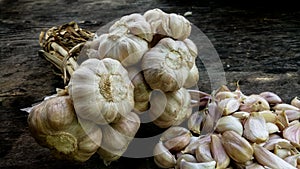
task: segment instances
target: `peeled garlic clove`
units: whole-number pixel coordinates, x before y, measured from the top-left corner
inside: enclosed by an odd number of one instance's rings
[[[253,149],[249,142],[243,137],[235,132],[233,131],[225,131],[222,135],[222,136],[221,140],[224,148],[229,157],[230,157],[235,161],[239,163],[244,163],[252,159],[253,155]]]
[[[164,146],[172,152],[177,152],[185,148],[190,142],[191,137],[191,133],[186,129],[182,127],[171,127],[163,133],[160,139],[163,142]]]
[[[203,120],[205,117],[205,116],[204,112],[198,111],[195,112],[189,117],[188,122],[188,129],[194,133],[199,134],[200,134],[201,130],[201,124]]]
[[[291,105],[296,107],[300,109],[300,101],[298,97],[295,97],[293,100],[292,98]]]
[[[258,112],[259,114],[263,116],[266,122],[275,123],[275,122],[277,118],[277,114],[272,111],[269,110],[266,110]]]
[[[204,143],[202,144],[198,144],[200,145],[196,148],[195,152],[196,158],[198,162],[205,162],[214,161],[213,157],[212,156],[210,146],[211,146],[210,144],[212,143]]]
[[[291,142],[295,147],[300,148],[300,124],[299,122],[293,125],[289,126],[283,130],[283,137]]]
[[[213,158],[216,162],[216,168],[225,168],[229,165],[230,161],[230,159],[225,150],[222,144],[221,140],[217,135],[213,134],[211,136],[211,143],[210,145],[211,151]]]
[[[197,162],[196,158],[192,155],[188,154],[184,154],[182,155],[177,159],[176,164],[177,169],[180,169],[181,161],[184,160],[188,162],[191,162],[196,163]]]
[[[188,88],[195,86],[199,80],[199,71],[195,63],[194,62],[194,66],[191,69],[188,74],[188,76],[183,86],[183,87]]]
[[[271,134],[276,133],[280,131],[277,125],[273,123],[267,122],[266,124],[269,134]]]
[[[272,92],[263,92],[258,95],[262,96],[265,100],[267,100],[269,104],[277,104],[282,103],[282,99],[276,94]]]
[[[181,163],[180,168],[183,169],[215,169],[216,163],[216,161],[205,162],[199,163],[187,162],[189,161],[182,160]]]
[[[255,158],[258,162],[259,163],[265,166],[272,168],[276,168],[293,169],[297,169],[291,165],[276,155],[269,151],[265,148],[259,145],[255,144],[253,146],[254,152],[254,156]]]
[[[165,38],[157,42],[159,43],[144,54],[142,61],[142,68],[146,82],[149,84],[152,89],[159,89],[165,92],[178,90],[183,86],[187,78],[191,68],[188,64],[192,64],[193,67],[194,62],[190,63],[190,59],[191,55],[188,50],[188,49],[184,43],[179,41],[175,41],[170,38]]]
[[[154,161],[159,167],[164,168],[170,168],[175,166],[176,164],[176,160],[175,158],[163,144],[161,141],[158,142],[154,148],[153,155],[154,153]]]
[[[223,132],[228,130],[232,130],[236,132],[240,135],[244,134],[243,133],[243,127],[241,122],[238,118],[231,116],[225,116],[221,117],[217,123],[216,131],[221,132],[219,133],[223,133]]]
[[[128,76],[126,69],[116,60],[107,58],[106,58],[101,60],[95,59],[89,59],[83,62],[77,70],[73,74],[70,80],[69,87],[68,86],[69,93],[74,103],[75,110],[77,115],[81,118],[89,120],[94,122],[98,124],[105,124],[110,123],[117,119],[120,114],[125,115],[132,110],[134,106],[134,102],[133,93],[134,88]]]
[[[150,107],[150,115],[153,120],[154,120],[153,123],[159,127],[164,128],[170,127],[172,125],[178,125],[180,124],[190,116],[192,112],[192,108],[190,106],[190,96],[187,90],[183,88],[180,89],[174,92],[162,93],[158,91],[158,93],[152,92],[151,98],[150,101],[151,106]],[[165,99],[163,102],[161,97],[165,97]],[[167,103],[162,103],[165,102]]]
[[[294,106],[289,104],[283,103],[279,104],[278,104],[273,107],[274,110],[293,110],[300,111],[300,108]]]
[[[250,115],[250,113],[249,112],[241,111],[236,111],[238,112],[234,112],[232,115],[232,116],[237,118],[241,120],[247,119]]]
[[[269,133],[267,128],[265,119],[259,113],[255,112],[254,111],[246,121],[244,125],[244,137],[253,142],[260,143],[266,141],[269,137]]]
[[[270,107],[268,102],[263,97],[259,95],[254,95],[254,94],[245,98],[241,104],[240,109],[242,111],[253,112],[257,112],[266,110],[270,110]]]
[[[228,99],[221,100],[218,105],[219,106],[222,111],[223,109],[223,115],[227,115],[231,114],[239,109],[240,105],[239,99],[238,101],[236,98],[226,98]]]
[[[109,32],[113,32],[117,30],[118,29],[123,29],[127,30],[128,33],[135,35],[141,38],[147,40],[145,41],[151,42],[153,37],[153,36],[150,25],[142,15],[135,13],[133,14],[127,15],[120,18],[121,19],[117,21],[109,28]]]

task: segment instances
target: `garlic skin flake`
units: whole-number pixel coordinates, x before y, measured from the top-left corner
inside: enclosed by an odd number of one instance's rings
[[[158,44],[152,48],[143,56],[142,63],[142,68],[146,82],[149,84],[152,89],[159,89],[165,92],[178,90],[184,85],[189,74],[190,70],[194,64],[195,59],[190,53],[188,49],[184,43],[180,41],[175,41],[170,38],[165,38],[160,40]]]
[[[81,118],[89,120],[94,122],[97,124],[105,124],[110,123],[116,120],[121,115],[125,116],[133,109],[134,105],[134,99],[133,94],[134,88],[128,76],[126,69],[121,65],[119,61],[110,58],[106,58],[102,60],[94,59],[89,59],[83,62],[77,70],[73,74],[70,81],[68,89],[69,89],[69,93],[74,103],[76,114]]]

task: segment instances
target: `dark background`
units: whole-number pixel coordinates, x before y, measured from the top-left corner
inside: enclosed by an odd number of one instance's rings
[[[126,168],[156,168],[152,158],[142,159],[122,158],[108,167],[105,167],[96,155],[86,162],[82,164],[58,160],[52,157],[47,149],[38,145],[30,135],[27,123],[27,113],[20,111],[20,109],[42,100],[44,96],[54,94],[56,87],[64,87],[61,78],[55,75],[51,65],[43,58],[38,56],[37,52],[40,48],[38,41],[38,37],[41,30],[73,21],[78,22],[80,27],[94,32],[107,23],[124,15],[136,12],[142,13],[149,9],[157,7],[167,12],[183,14],[188,11],[192,11],[192,16],[186,17],[195,25],[209,38],[220,56],[226,74],[227,84],[231,89],[235,89],[234,83],[239,80],[242,91],[246,94],[259,93],[263,91],[271,91],[279,94],[286,103],[296,96],[300,96],[300,13],[295,2],[289,1],[270,2],[266,1],[232,1],[228,0],[222,1],[191,1],[187,0],[181,1],[119,0],[114,1],[110,0],[103,1],[89,0],[41,0],[37,1],[31,0],[0,0],[0,61],[1,67],[0,78],[0,168]],[[197,65],[200,71],[199,89],[210,93],[210,82],[202,64],[198,61]]]

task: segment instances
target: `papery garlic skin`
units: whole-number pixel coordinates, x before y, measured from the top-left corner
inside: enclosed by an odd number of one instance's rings
[[[69,93],[74,103],[75,110],[77,115],[81,118],[89,120],[94,122],[98,124],[105,124],[110,123],[117,119],[121,115],[125,115],[133,109],[134,105],[134,99],[133,94],[134,88],[128,76],[126,69],[121,65],[119,61],[110,58],[106,58],[101,60],[95,59],[89,59],[83,62],[77,70],[73,74],[70,81],[69,86]]]
[[[147,42],[151,42],[153,37],[153,34],[151,30],[151,26],[150,25],[142,15],[137,13],[135,13],[128,15],[124,16],[117,21],[110,27],[109,32],[113,32],[117,30],[118,29],[127,29],[127,33],[135,35],[147,41]]]
[[[96,152],[99,147],[101,143],[102,135],[101,129],[96,125],[90,122],[81,119],[80,124],[76,117],[75,111],[71,100],[69,96],[61,96],[59,97],[55,97],[44,101],[40,104],[34,107],[31,111],[28,117],[28,121],[29,129],[32,135],[39,144],[50,149],[54,156],[64,159],[68,159],[83,162],[87,160]]]
[[[161,93],[165,95],[166,99],[165,101],[160,100],[159,95],[155,95],[151,96],[150,109],[150,117],[154,120],[153,123],[159,127],[164,128],[170,127],[170,126],[174,125],[178,125],[180,124],[190,116],[192,112],[192,108],[190,106],[190,96],[188,92],[185,88],[182,88],[177,91],[173,92],[163,93]],[[158,110],[158,107],[162,107],[160,106],[165,106],[161,108],[164,110]],[[165,102],[167,103],[162,103]]]
[[[159,89],[165,92],[178,90],[183,86],[185,82],[188,77],[190,70],[194,64],[194,60],[186,46],[183,42],[175,41],[170,38],[165,38],[160,40],[158,44],[152,48],[143,56],[142,63],[142,68],[146,82],[149,84],[152,89]],[[190,63],[192,65],[189,67]]]

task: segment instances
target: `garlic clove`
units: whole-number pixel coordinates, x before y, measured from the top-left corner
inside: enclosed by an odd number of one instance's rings
[[[210,149],[211,145],[210,144],[212,143],[204,143],[202,144],[198,144],[200,145],[196,148],[195,153],[196,158],[198,162],[205,162],[214,161],[214,158],[212,157],[211,148]]]
[[[295,97],[293,100],[292,98],[291,105],[296,107],[300,109],[300,101],[298,97]]]
[[[290,141],[295,147],[300,148],[300,123],[298,122],[299,123],[294,124],[290,126],[289,126],[283,130],[283,138],[284,138]]]
[[[297,154],[288,156],[283,159],[290,164],[295,167],[297,167],[298,163],[298,162],[300,159],[300,154],[299,153]]]
[[[198,111],[195,112],[189,117],[188,122],[188,129],[194,133],[199,134],[200,134],[201,130],[201,126],[203,119],[204,121],[205,116],[204,112]]]
[[[238,101],[236,98],[227,98],[225,99],[220,101],[218,105],[221,110],[223,110],[223,115],[227,115],[231,114],[239,109],[240,105],[239,99]]]
[[[240,108],[241,111],[253,112],[257,112],[266,110],[270,110],[270,107],[268,102],[263,97],[259,95],[254,95],[254,94],[245,98],[242,102]]]
[[[184,160],[188,162],[191,162],[196,163],[197,162],[196,158],[192,155],[188,154],[184,154],[180,156],[176,161],[176,168],[179,169],[180,169],[181,161]]]
[[[300,111],[300,108],[294,106],[289,104],[283,103],[279,104],[278,104],[273,107],[274,110],[293,110]]]
[[[276,168],[293,169],[297,169],[291,165],[276,155],[269,151],[265,148],[256,144],[253,145],[254,152],[254,156],[255,158],[261,165],[266,166],[272,168]]]
[[[286,111],[282,111],[279,113],[277,113],[277,117],[275,123],[278,127],[279,127],[280,131],[284,130],[285,128],[289,126],[289,121],[287,116],[285,112]]]
[[[284,110],[285,113],[289,122],[291,122],[295,120],[299,120],[300,118],[300,111],[294,110]],[[275,111],[276,114],[280,114],[284,111],[280,110]]]
[[[276,94],[272,92],[263,92],[258,95],[262,96],[269,104],[277,104],[282,103],[282,99]]]
[[[243,137],[235,132],[233,131],[225,131],[222,135],[222,136],[221,140],[224,148],[229,157],[235,161],[239,163],[244,163],[252,159],[253,155],[253,149],[249,142]]]
[[[262,116],[264,117],[262,118],[264,118],[266,122],[275,123],[277,118],[277,114],[272,111],[268,110],[264,110],[264,111],[257,112]]]
[[[189,162],[185,160],[182,160],[181,163],[180,168],[183,169],[215,169],[216,163],[215,161],[206,162],[198,163]]]
[[[240,120],[237,118],[230,115],[229,116],[225,116],[221,117],[217,123],[216,131],[220,132],[218,133],[223,133],[224,131],[231,130],[236,132],[240,135],[244,134],[243,133],[243,126]]]
[[[163,143],[166,148],[172,152],[177,152],[185,148],[190,142],[191,137],[191,133],[186,128],[180,127],[171,127],[163,133],[160,139]]]
[[[271,134],[275,133],[280,132],[280,131],[277,125],[273,123],[268,122],[266,123],[267,129],[269,134]]]
[[[193,141],[188,145],[185,148],[182,152],[183,153],[195,154],[196,149],[200,146],[198,145],[209,143],[211,142],[211,138],[209,134],[205,135],[203,135],[199,136],[197,140]]]
[[[268,150],[272,151],[274,150],[276,145],[280,146],[281,148],[292,149],[293,147],[293,146],[290,141],[287,140],[280,137],[278,138],[269,139],[269,140],[262,146]]]
[[[283,159],[291,155],[291,150],[290,149],[282,148],[278,145],[275,145],[274,152],[274,154]]]
[[[250,113],[249,112],[241,111],[236,111],[238,112],[234,112],[232,115],[232,116],[237,118],[241,120],[243,120],[247,119],[250,115]]]
[[[219,101],[230,98],[237,98],[237,94],[230,91],[220,91],[222,92],[218,92],[216,95],[216,100],[220,100]]]
[[[164,168],[170,168],[175,166],[176,164],[176,160],[175,158],[163,144],[161,141],[159,141],[154,148],[153,152],[154,156],[154,161],[159,167]]]
[[[244,137],[253,142],[260,143],[265,141],[269,138],[269,134],[265,119],[264,120],[263,116],[256,112],[252,112],[250,116],[245,122],[244,127]]]
[[[230,159],[225,150],[222,144],[221,140],[217,135],[213,134],[211,136],[211,142],[210,146],[211,150],[211,155],[212,153],[213,158],[216,162],[216,168],[226,168],[230,163]]]
[[[252,163],[250,164],[245,166],[245,169],[265,169],[265,167],[255,162],[256,163]]]

